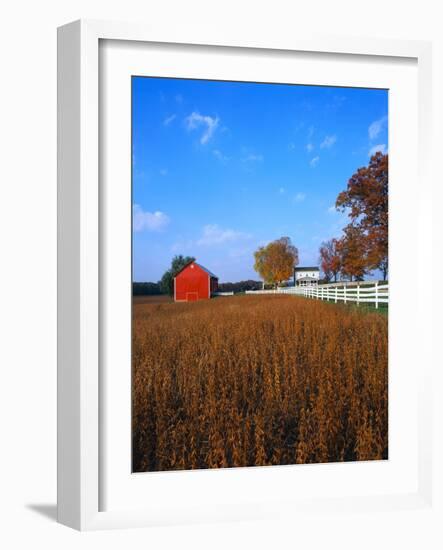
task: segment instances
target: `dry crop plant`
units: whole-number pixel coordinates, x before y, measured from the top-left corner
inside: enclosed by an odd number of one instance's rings
[[[133,471],[150,471],[383,459],[388,457],[388,351],[387,317],[376,313],[361,313],[343,306],[288,296],[250,296],[218,299],[190,304],[166,303],[134,300],[133,320]]]

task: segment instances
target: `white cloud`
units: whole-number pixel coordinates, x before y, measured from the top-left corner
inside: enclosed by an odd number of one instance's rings
[[[314,145],[312,143],[308,143],[306,146],[306,149],[308,153],[312,152],[314,148]]]
[[[224,163],[228,161],[229,159],[229,157],[228,157],[221,152],[220,150],[216,149],[214,149],[213,152],[214,156],[221,162]]]
[[[317,156],[313,158],[312,158],[310,162],[311,167],[316,167],[319,162],[320,158],[321,157]]]
[[[328,209],[327,211],[330,213],[336,213],[337,211],[335,205],[331,205]]]
[[[320,148],[330,148],[335,144],[337,140],[337,136],[335,135],[329,135],[331,136],[326,136],[321,144],[320,143]]]
[[[280,187],[279,190],[279,194],[285,194],[285,189],[284,187]]]
[[[306,194],[301,192],[299,192],[294,196],[293,201],[296,203],[302,202],[305,200],[306,196]]]
[[[202,126],[206,127],[200,139],[200,143],[204,145],[209,142],[214,133],[218,126],[219,122],[219,118],[217,117],[214,118],[210,116],[206,115],[202,115],[197,112],[192,112],[185,120],[188,130],[192,130]]]
[[[201,238],[197,242],[198,245],[202,246],[207,246],[221,244],[228,242],[232,242],[237,241],[241,239],[245,239],[250,238],[250,235],[237,231],[230,229],[224,229],[216,224],[209,224],[203,227],[203,233]]]
[[[377,138],[380,133],[384,128],[386,125],[388,120],[387,116],[383,116],[383,117],[371,123],[368,129],[368,133],[370,141],[371,140],[375,140],[373,139]]]
[[[377,144],[370,148],[368,154],[370,157],[376,153],[377,152],[381,152],[382,154],[386,154],[387,152],[387,148],[386,144]]]
[[[263,155],[259,154],[254,154],[252,153],[243,158],[244,163],[245,162],[263,162],[264,158]]]
[[[168,126],[169,125],[173,122],[176,117],[176,114],[172,114],[164,119],[163,124],[164,126]]]
[[[151,212],[143,211],[142,207],[137,204],[133,204],[133,229],[135,232],[148,231],[160,231],[164,229],[170,222],[170,218],[164,213],[160,211]]]
[[[164,168],[165,169],[160,169],[159,173],[160,173],[161,176],[166,176],[168,174],[168,170]]]

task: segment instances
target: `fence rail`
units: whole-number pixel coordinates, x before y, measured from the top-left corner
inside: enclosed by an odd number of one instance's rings
[[[309,298],[338,302],[373,303],[377,309],[380,304],[388,304],[389,300],[389,283],[380,284],[376,282],[370,285],[365,283],[348,286],[344,283],[340,286],[318,285],[319,286],[294,287],[280,288],[269,290],[246,291],[246,294],[289,294],[303,296]]]

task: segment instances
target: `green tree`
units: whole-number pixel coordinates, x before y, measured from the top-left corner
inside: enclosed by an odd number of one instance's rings
[[[265,246],[260,247],[254,254],[255,263],[254,266],[255,271],[261,276],[265,283],[276,285],[280,284],[288,279],[292,276],[294,267],[298,264],[298,250],[291,242],[290,237],[283,237],[272,242]]]
[[[171,266],[163,275],[160,281],[160,286],[162,293],[171,295],[172,296],[174,292],[174,278],[179,271],[185,266],[189,263],[195,261],[195,258],[190,256],[177,255],[173,257],[171,262]]]

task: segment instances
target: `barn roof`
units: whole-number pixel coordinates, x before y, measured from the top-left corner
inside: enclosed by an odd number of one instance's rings
[[[211,278],[215,278],[218,279],[218,277],[206,268],[200,264],[193,260],[192,260],[182,267],[176,274],[174,278],[178,275],[186,268],[190,265],[194,263],[196,265],[209,275]]]
[[[219,278],[216,275],[200,264],[196,262],[194,263],[207,273],[210,277],[215,278]]]

